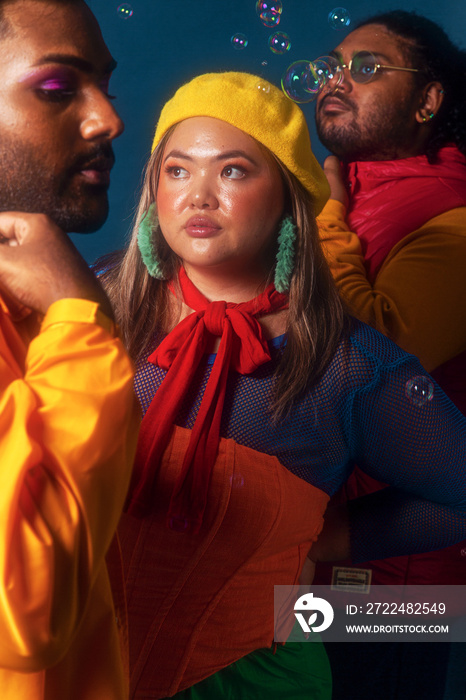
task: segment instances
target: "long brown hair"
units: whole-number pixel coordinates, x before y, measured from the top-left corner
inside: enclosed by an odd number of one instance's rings
[[[273,393],[269,400],[272,418],[275,422],[287,414],[294,400],[315,382],[332,358],[345,330],[348,326],[347,317],[321,249],[311,196],[299,181],[275,156],[271,154],[281,172],[284,185],[286,208],[296,224],[297,230],[295,264],[289,291],[289,311],[286,346],[276,372]],[[163,153],[167,141],[175,126],[163,136],[147,163],[140,199],[127,249],[108,256],[100,261],[101,279],[107,291],[130,354],[137,363],[151,350],[156,331],[167,331],[174,326],[166,282],[150,277],[140,255],[137,242],[138,227],[144,214],[155,200]],[[174,279],[181,262],[166,243],[158,226],[153,233],[153,242],[166,279]],[[273,268],[269,275],[273,279]]]

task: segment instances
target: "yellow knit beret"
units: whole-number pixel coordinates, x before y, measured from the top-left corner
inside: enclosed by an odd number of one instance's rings
[[[175,124],[190,117],[207,116],[222,120],[242,130],[268,148],[298,179],[312,195],[316,215],[320,212],[329,197],[330,189],[325,176],[311,149],[309,132],[302,110],[279,89],[258,76],[240,72],[220,72],[200,75],[178,89],[174,96],[163,107],[157,126],[152,148],[153,150],[167,130]]]

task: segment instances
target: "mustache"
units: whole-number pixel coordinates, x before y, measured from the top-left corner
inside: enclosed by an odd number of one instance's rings
[[[87,167],[96,163],[99,163],[109,169],[113,168],[115,161],[113,149],[110,143],[105,144],[101,144],[94,147],[85,153],[82,154],[76,158],[71,167],[71,171],[78,171],[86,169]]]

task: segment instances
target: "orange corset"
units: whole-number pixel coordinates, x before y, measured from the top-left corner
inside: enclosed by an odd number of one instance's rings
[[[274,585],[296,585],[307,553],[321,530],[328,496],[288,471],[276,458],[237,444],[232,439],[222,439],[209,490],[208,502],[200,532],[194,535],[169,530],[165,524],[168,503],[191,434],[188,429],[174,427],[172,437],[164,455],[157,487],[159,497],[150,516],[142,520],[125,514],[119,527],[123,557],[128,609],[132,698],[161,698],[191,686],[254,650],[272,646],[274,633]]]

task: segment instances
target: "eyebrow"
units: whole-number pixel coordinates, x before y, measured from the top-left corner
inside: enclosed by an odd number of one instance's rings
[[[258,165],[256,161],[249,155],[245,152],[241,150],[233,150],[224,152],[214,157],[213,161],[222,161],[230,159],[235,158],[241,157],[247,160],[252,164],[256,166]],[[164,159],[164,163],[169,157],[181,158],[193,162],[194,159],[186,153],[180,150],[174,149],[168,153]]]
[[[379,63],[386,63],[390,61],[390,60],[386,55],[382,54],[377,51],[370,51],[367,49],[360,49],[352,53],[352,59],[356,55],[361,52],[368,52],[373,54]],[[329,55],[338,59],[338,60],[342,60],[342,53],[336,50],[329,51]]]
[[[81,57],[67,54],[46,54],[35,64],[38,66],[50,63],[57,63],[74,67],[85,73],[90,74],[95,72],[96,68],[91,62]],[[106,74],[113,72],[117,66],[116,60],[112,58],[103,69],[103,73]]]

